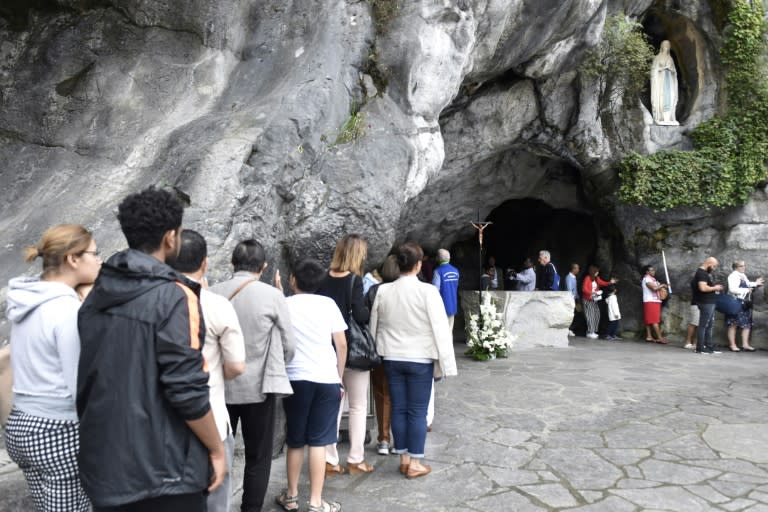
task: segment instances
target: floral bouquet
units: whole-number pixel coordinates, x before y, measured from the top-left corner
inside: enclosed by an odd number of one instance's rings
[[[503,314],[497,310],[495,303],[491,298],[491,294],[485,293],[480,306],[480,314],[471,313],[466,329],[468,337],[467,341],[468,349],[465,353],[477,360],[485,361],[499,357],[506,357],[508,349],[512,347],[512,336],[506,329],[503,319]]]

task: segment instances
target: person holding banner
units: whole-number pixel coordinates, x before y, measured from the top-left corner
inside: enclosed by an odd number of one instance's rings
[[[656,271],[652,265],[646,265],[643,269],[644,276],[641,284],[643,295],[643,314],[646,333],[646,341],[663,344],[667,344],[668,340],[662,336],[660,327],[662,299],[660,294],[667,290],[668,285],[660,283],[655,277]]]

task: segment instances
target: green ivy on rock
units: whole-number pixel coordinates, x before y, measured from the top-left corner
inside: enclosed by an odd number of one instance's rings
[[[744,204],[757,185],[767,178],[766,159],[768,155],[768,82],[760,62],[765,46],[766,27],[763,16],[762,2],[749,2],[745,0],[734,0],[729,13],[724,45],[721,51],[723,62],[727,67],[726,84],[727,110],[696,127],[691,134],[695,149],[691,151],[661,151],[647,157],[632,152],[620,162],[619,176],[621,180],[619,198],[626,203],[645,206],[657,210],[665,210],[676,206],[726,207]]]

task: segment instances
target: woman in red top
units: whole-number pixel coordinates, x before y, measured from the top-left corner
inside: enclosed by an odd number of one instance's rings
[[[618,281],[614,277],[609,281],[605,281],[599,277],[599,267],[595,264],[590,264],[582,283],[581,292],[585,315],[587,323],[587,337],[594,339],[598,338],[597,332],[600,319],[600,311],[597,303],[602,297],[602,288]]]

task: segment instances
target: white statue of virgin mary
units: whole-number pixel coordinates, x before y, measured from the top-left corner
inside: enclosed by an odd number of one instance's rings
[[[678,86],[676,68],[670,52],[671,46],[669,40],[664,40],[661,44],[659,52],[653,60],[651,71],[651,98],[653,121],[659,125],[678,125],[675,114],[678,98]]]

